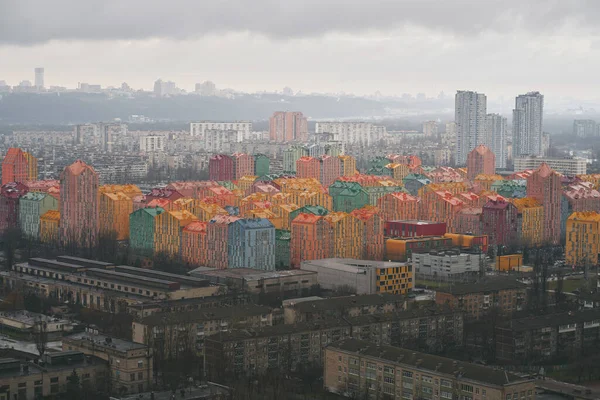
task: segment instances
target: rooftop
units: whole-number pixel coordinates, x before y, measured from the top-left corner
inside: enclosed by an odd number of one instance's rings
[[[62,340],[65,342],[79,342],[95,346],[99,348],[112,349],[123,352],[134,350],[140,350],[148,348],[145,345],[96,333],[88,331],[67,336]]]
[[[300,312],[310,312],[331,310],[349,307],[376,306],[390,303],[405,302],[405,297],[401,295],[397,295],[386,293],[380,294],[354,296],[336,297],[319,300],[296,303],[289,305]]]
[[[570,324],[595,321],[596,323],[600,323],[600,309],[591,309],[579,311],[558,313],[515,319],[507,322],[505,326],[517,331],[531,330]]]
[[[453,294],[454,295],[460,295],[484,292],[515,289],[524,289],[528,286],[514,279],[502,277],[489,277],[472,284],[462,284],[456,285],[446,288],[440,288],[439,291]]]
[[[233,278],[251,280],[272,279],[283,278],[293,276],[298,276],[315,274],[315,272],[298,270],[266,271],[248,268],[239,268],[217,269],[206,267],[199,267],[189,272],[190,275],[195,276],[210,276],[228,278],[228,277]]]
[[[339,342],[329,345],[327,349],[337,350],[365,357],[370,357],[382,360],[397,365],[406,365],[420,370],[431,371],[451,376],[461,376],[461,380],[477,382],[481,382],[489,385],[500,386],[531,381],[503,370],[427,354],[392,346],[378,346],[366,341],[354,339],[346,339]]]
[[[325,268],[354,273],[358,273],[367,268],[390,268],[394,267],[405,266],[407,263],[379,261],[363,260],[344,258],[329,258],[327,259],[322,259],[302,261],[301,268],[313,266],[321,268]]]
[[[146,325],[158,326],[182,323],[217,320],[256,316],[270,314],[272,310],[268,307],[250,304],[246,305],[228,306],[203,309],[185,312],[173,313],[159,313],[148,316],[142,319],[142,323]]]

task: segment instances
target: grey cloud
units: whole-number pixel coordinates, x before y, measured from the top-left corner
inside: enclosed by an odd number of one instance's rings
[[[28,45],[57,40],[128,40],[154,38],[193,39],[204,35],[234,32],[250,32],[274,38],[309,37],[319,36],[329,32],[351,33],[356,34],[372,30],[387,30],[409,26],[419,26],[461,36],[475,35],[486,31],[509,32],[519,28],[534,34],[555,30],[569,22],[594,30],[600,14],[600,2],[596,0],[169,0],[0,0],[0,44]]]

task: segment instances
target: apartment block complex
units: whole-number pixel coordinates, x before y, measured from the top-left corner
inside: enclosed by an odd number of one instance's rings
[[[58,210],[58,200],[54,197],[48,194],[41,192],[29,192],[20,198],[19,203],[19,225],[24,236],[36,240],[40,238],[40,219],[43,214],[50,210]]]

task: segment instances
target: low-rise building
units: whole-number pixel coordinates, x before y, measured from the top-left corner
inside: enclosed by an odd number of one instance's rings
[[[346,339],[330,345],[325,350],[324,374],[323,378],[325,388],[329,391],[349,396],[372,398],[383,396],[392,399],[434,398],[449,399],[475,399],[479,398],[492,399],[518,399],[533,400],[535,396],[535,383],[532,379],[524,378],[502,370],[445,358],[398,347],[376,345],[370,342],[356,339]]]
[[[110,387],[106,382],[109,374],[107,362],[94,356],[85,356],[83,352],[70,351],[46,353],[42,358],[43,365],[15,358],[0,358],[1,387],[0,392],[0,399],[7,400],[13,399],[26,400],[33,400],[41,398],[60,398],[61,394],[65,393],[69,379],[75,371],[79,377],[81,383],[95,388],[100,392]]]
[[[43,314],[31,312],[23,310],[17,311],[4,311],[0,312],[0,326],[3,333],[25,339],[30,339],[38,333],[46,334],[49,340],[60,340],[63,334],[68,333],[73,331],[73,323],[67,320],[53,317]]]
[[[247,292],[257,294],[261,292],[266,293],[282,293],[289,292],[302,293],[307,291],[314,285],[318,283],[316,272],[300,270],[268,271],[246,268],[236,268],[221,270],[205,267],[200,267],[189,272],[190,275],[207,280],[214,284],[227,285],[232,285]]]
[[[496,327],[496,355],[499,360],[522,363],[529,362],[534,364],[560,357],[579,357],[589,351],[595,351],[600,333],[600,309],[595,309],[587,310],[552,314],[515,319],[509,321],[504,325]]]
[[[412,257],[412,264],[415,270],[417,279],[428,279],[448,281],[468,281],[476,277],[480,270],[480,265],[484,260],[484,256],[480,254],[475,254],[465,253],[458,249],[452,249],[448,250],[434,250],[427,253],[414,253]]]
[[[442,288],[437,290],[435,300],[438,305],[447,305],[454,309],[463,311],[467,317],[478,319],[484,316],[489,310],[494,308],[498,309],[501,313],[509,315],[514,312],[522,310],[526,304],[527,294],[527,289],[526,285],[513,279],[501,277],[495,278],[485,278],[474,284],[466,284],[454,285],[448,288]]]
[[[350,316],[381,314],[390,313],[406,309],[406,296],[384,293],[382,294],[377,294],[357,296],[349,296],[307,301],[300,299],[290,300],[284,307],[284,319],[286,324],[324,320],[331,318],[352,317]]]
[[[413,288],[413,271],[411,265],[404,263],[338,258],[303,261],[301,265],[301,270],[316,272],[318,282],[324,289],[335,289],[341,286],[351,288],[359,295],[380,293],[407,294]]]
[[[111,337],[100,334],[95,330],[89,327],[86,331],[65,337],[62,341],[62,347],[64,351],[76,351],[102,359],[108,362],[114,391],[120,393],[142,393],[152,388],[153,361],[152,350],[145,345]]]
[[[562,174],[570,176],[581,175],[585,175],[587,170],[587,160],[583,158],[572,157],[558,158],[537,157],[531,156],[527,156],[523,157],[518,157],[514,159],[514,171],[535,170],[543,163],[547,163],[549,167]]]

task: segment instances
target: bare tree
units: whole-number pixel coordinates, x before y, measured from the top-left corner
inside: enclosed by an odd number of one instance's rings
[[[33,329],[34,339],[36,347],[41,358],[47,350],[48,338],[48,331],[47,322],[40,317],[37,321],[36,319]]]

